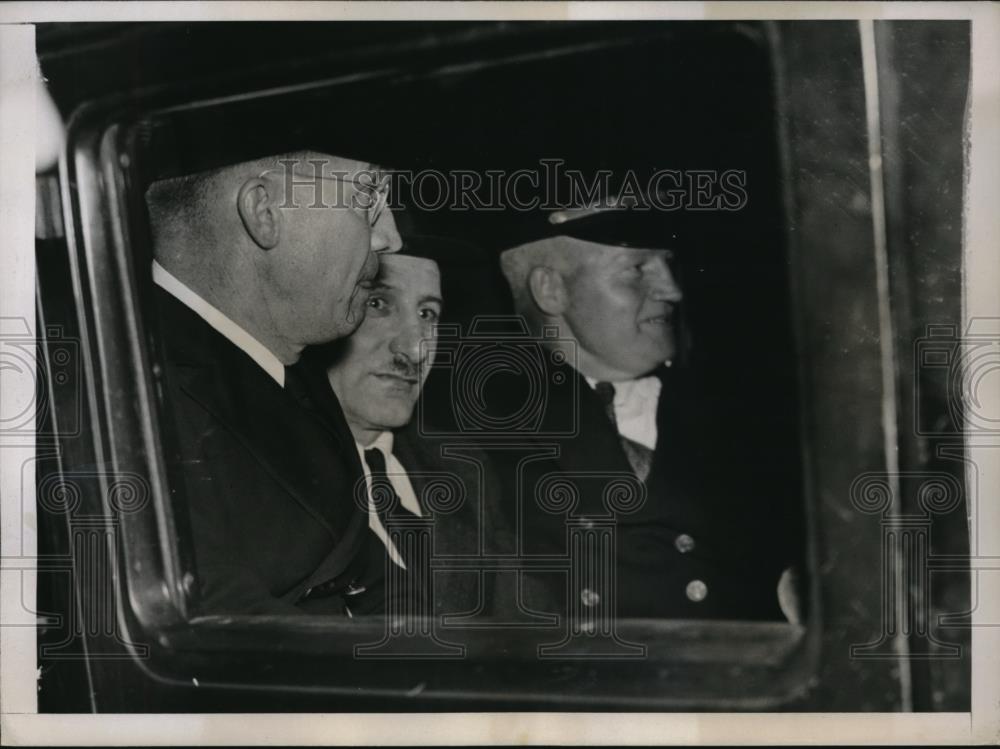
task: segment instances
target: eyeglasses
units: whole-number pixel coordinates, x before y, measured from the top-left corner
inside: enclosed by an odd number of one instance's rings
[[[373,172],[363,172],[374,181],[367,182],[357,178],[338,174],[330,175],[317,174],[309,175],[313,180],[317,177],[326,180],[333,180],[354,185],[358,192],[352,199],[357,207],[366,209],[369,226],[374,227],[388,203],[388,199],[391,181],[388,173],[376,179]],[[270,174],[280,174],[286,176],[283,170],[273,169],[267,169],[259,174],[258,179]],[[298,181],[294,185],[305,185],[310,183]]]

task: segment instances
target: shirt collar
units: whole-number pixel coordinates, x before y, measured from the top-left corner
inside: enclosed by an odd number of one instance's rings
[[[283,388],[285,383],[285,366],[274,354],[248,332],[178,279],[154,260],[152,264],[152,281],[194,312],[213,328],[252,359]]]
[[[618,433],[623,437],[653,450],[657,448],[658,437],[657,411],[662,383],[658,376],[651,375],[645,377],[612,383],[614,388],[613,406]],[[597,380],[585,377],[592,389],[596,386]]]
[[[365,452],[373,448],[380,450],[387,461],[392,457],[392,452],[394,444],[394,435],[392,431],[384,431],[378,435],[374,441],[368,445],[363,445],[355,440],[356,448],[360,457],[367,470],[367,462],[365,458]]]
[[[644,377],[627,380],[610,382],[614,388],[616,396],[616,401],[620,398],[625,397],[626,392],[630,394],[635,386],[638,385],[640,392],[647,393],[651,388],[655,388],[658,394],[660,379],[654,375],[649,375]],[[592,389],[595,389],[596,385],[599,381],[595,378],[584,375],[585,380]],[[673,361],[669,360],[664,362],[664,366],[670,367]],[[655,379],[657,385],[651,384]]]
[[[387,459],[392,454],[394,443],[394,435],[392,431],[384,431],[378,435],[374,441],[366,447],[359,444],[359,449],[363,452],[368,449],[375,448],[379,449]]]
[[[662,384],[659,378],[653,375],[636,379],[611,383],[614,389],[614,406],[617,412],[641,412],[647,409],[650,403],[654,404],[651,413],[655,417],[655,404],[658,399]],[[586,378],[592,389],[594,389],[598,381]]]

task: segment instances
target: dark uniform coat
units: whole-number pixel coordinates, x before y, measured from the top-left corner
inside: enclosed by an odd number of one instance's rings
[[[180,535],[191,538],[198,593],[197,613],[342,613],[339,597],[311,597],[313,587],[334,581],[327,589],[340,589],[357,572],[351,569],[367,530],[367,518],[353,499],[363,475],[354,443],[337,400],[329,386],[306,372],[300,388],[282,388],[253,360],[171,295],[157,288],[163,364],[163,430],[169,480]]]
[[[542,555],[569,556],[567,522],[592,526],[612,521],[614,528],[614,591],[609,584],[598,590],[574,588],[583,578],[554,570],[527,573],[541,588],[527,588],[523,602],[533,610],[564,612],[568,605],[605,606],[615,597],[618,617],[782,619],[776,589],[784,563],[781,539],[772,539],[766,486],[754,479],[754,465],[741,454],[740,442],[753,434],[713,418],[703,399],[695,410],[695,389],[676,372],[664,367],[655,373],[663,382],[657,410],[658,439],[642,505],[608,504],[608,497],[616,493],[622,498],[638,485],[617,433],[599,397],[579,373],[567,366],[551,368],[547,382],[568,382],[576,386],[548,389],[542,432],[557,433],[574,423],[575,433],[564,437],[529,436],[536,448],[555,448],[556,456],[523,463],[520,470],[511,461],[504,469],[511,523],[522,540],[524,557]],[[515,412],[514,402],[525,393],[515,382],[504,385],[505,413]],[[560,490],[565,494],[566,480],[575,487],[576,501],[570,509],[560,504]],[[585,551],[595,561],[596,549]]]

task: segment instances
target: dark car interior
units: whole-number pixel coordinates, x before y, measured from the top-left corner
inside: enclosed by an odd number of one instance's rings
[[[76,224],[101,228],[69,231],[70,259],[58,259],[59,242],[38,259],[49,320],[73,317],[62,301],[74,297],[82,308],[81,337],[93,347],[89,396],[75,406],[93,418],[95,447],[71,448],[64,459],[151,475],[151,503],[116,526],[123,631],[102,637],[134,658],[94,664],[99,679],[140,680],[145,705],[167,713],[209,698],[217,709],[374,710],[461,709],[759,709],[803,702],[820,674],[849,672],[852,665],[825,666],[820,653],[856,642],[846,591],[830,582],[830,491],[845,493],[852,450],[875,462],[883,447],[874,416],[859,424],[860,440],[845,431],[848,416],[821,405],[824,388],[840,387],[848,399],[876,403],[872,382],[836,374],[855,371],[843,357],[878,361],[872,338],[837,330],[835,312],[876,324],[875,306],[835,300],[823,310],[818,294],[840,263],[834,251],[789,232],[816,220],[825,233],[864,236],[861,213],[822,202],[823,184],[800,182],[793,169],[810,159],[866,164],[858,95],[838,117],[856,136],[823,155],[826,143],[809,143],[815,88],[787,83],[787,67],[805,60],[811,37],[764,24],[716,22],[691,24],[410,24],[264,25],[165,24],[155,32],[124,24],[112,38],[95,28],[85,62],[59,51],[59,28],[39,36],[56,103],[74,115],[70,146],[79,156],[65,167],[74,187],[64,209]],[[200,616],[184,500],[172,493],[161,461],[172,437],[165,424],[150,266],[152,250],[143,194],[152,181],[264,155],[305,148],[363,157],[395,170],[485,173],[535,168],[555,159],[587,175],[631,169],[643,178],[662,168],[715,175],[734,169],[743,174],[748,201],[740,210],[678,211],[670,220],[683,240],[674,268],[682,289],[680,366],[699,384],[695,408],[718,415],[719,444],[736,445],[753,472],[731,499],[760,520],[744,530],[761,548],[798,569],[799,622],[625,620],[620,635],[647,648],[644,660],[537,660],[538,632],[471,629],[449,633],[463,647],[464,659],[357,661],[353,647],[380,641],[383,623],[267,617]],[[504,230],[502,213],[472,210],[417,210],[412,193],[392,196],[401,221],[469,243],[476,252],[442,266],[446,322],[468,335],[477,316],[505,316],[514,312],[491,239]],[[453,397],[448,373],[438,366],[430,375],[417,412],[442,412]],[[87,90],[104,52],[123,46],[138,64],[109,72],[110,92]],[[852,57],[829,76],[857,95],[860,75]],[[876,294],[868,265],[855,273],[863,293]],[[854,29],[843,27],[839,42],[852,51]],[[128,407],[109,408],[105,393],[116,393]],[[876,609],[878,581],[863,593]],[[65,543],[65,530],[52,530],[53,544]],[[72,60],[77,72],[57,76]],[[864,538],[878,537],[877,521]]]

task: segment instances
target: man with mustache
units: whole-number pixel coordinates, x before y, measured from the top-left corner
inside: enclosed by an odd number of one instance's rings
[[[553,449],[557,455],[506,467],[510,510],[525,555],[570,555],[568,527],[587,529],[610,523],[614,529],[608,572],[597,547],[579,557],[591,571],[525,573],[525,577],[548,590],[542,597],[527,594],[522,602],[529,610],[576,611],[583,616],[754,619],[781,618],[776,591],[780,569],[756,553],[745,504],[719,477],[740,471],[719,449],[708,413],[692,413],[688,401],[697,390],[678,365],[675,314],[684,296],[675,276],[675,253],[682,251],[678,238],[663,222],[664,216],[623,205],[604,205],[535,212],[515,221],[500,262],[517,310],[543,351],[544,392],[539,404],[545,417],[530,438],[540,449]],[[515,413],[529,392],[513,378],[498,377],[491,395],[499,413]]]
[[[340,406],[323,379],[299,362],[304,348],[349,335],[362,320],[370,283],[378,269],[378,256],[398,250],[401,242],[390,210],[385,209],[386,189],[369,163],[314,151],[259,158],[190,175],[155,181],[147,191],[153,241],[152,273],[160,331],[162,422],[175,524],[190,531],[192,546],[181,544],[180,556],[193,612],[213,614],[278,613],[349,613],[362,602],[357,581],[366,574],[365,519],[353,502],[353,490],[362,473]]]
[[[440,262],[449,259],[467,263],[478,251],[474,247],[450,238],[405,232],[401,251],[383,259],[367,304],[365,320],[353,335],[327,349],[326,364],[329,381],[342,406],[365,472],[364,496],[368,509],[368,526],[378,543],[369,546],[374,566],[386,569],[385,579],[370,576],[366,585],[395,603],[388,610],[407,616],[457,614],[494,615],[495,576],[475,570],[431,570],[431,558],[420,555],[389,527],[401,519],[425,518],[433,522],[433,546],[423,550],[436,556],[478,556],[497,552],[508,541],[500,507],[500,484],[485,456],[477,450],[436,439],[423,432],[411,417],[436,355],[437,325],[443,312]],[[433,492],[442,492],[444,505],[434,502]]]

